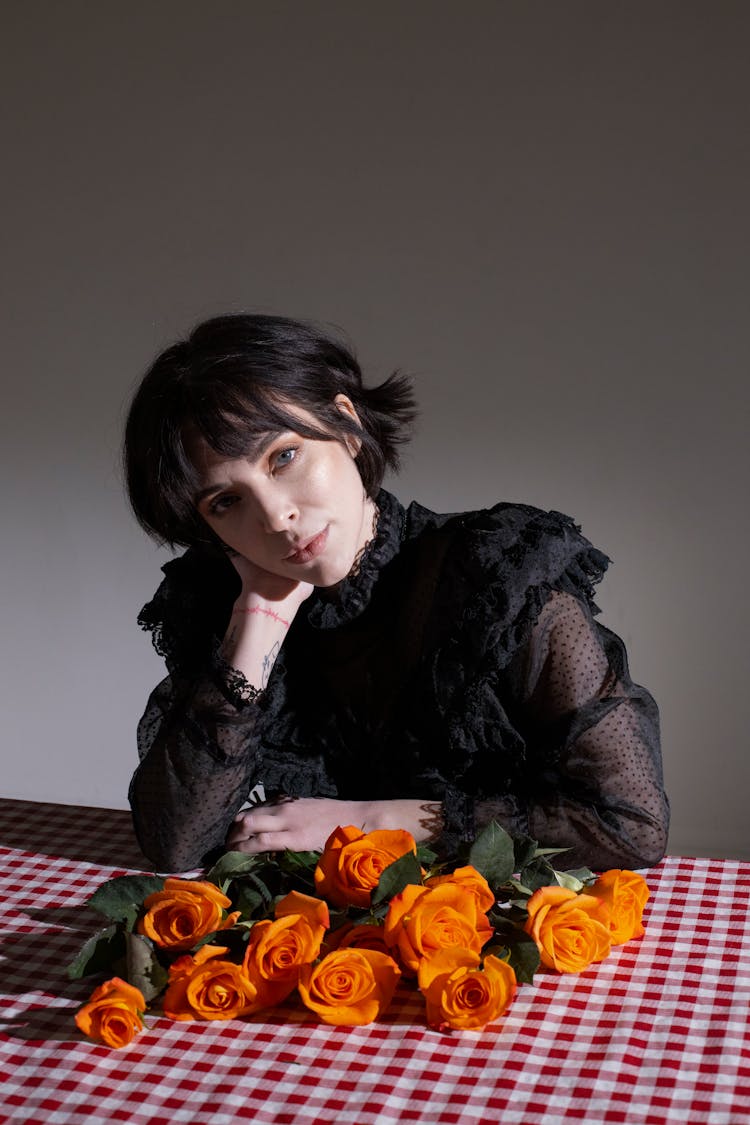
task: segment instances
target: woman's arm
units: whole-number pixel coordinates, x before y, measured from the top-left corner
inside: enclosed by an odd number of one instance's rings
[[[631,682],[624,647],[617,636],[595,623],[586,607],[570,594],[553,593],[536,622],[528,648],[522,678],[523,731],[527,745],[527,767],[522,793],[476,803],[477,826],[496,818],[512,831],[526,833],[546,845],[571,848],[563,858],[568,866],[583,864],[596,868],[649,866],[659,862],[666,850],[669,808],[663,785],[657,708],[649,693]]]
[[[138,745],[142,760],[131,781],[129,796],[138,843],[159,871],[183,871],[199,867],[210,852],[222,844],[228,824],[254,784],[260,708],[252,700],[242,707],[228,701],[216,678],[207,676],[193,681],[174,676],[166,677],[152,693],[138,728]]]
[[[298,609],[313,587],[276,578],[238,558],[233,562],[242,580],[242,590],[235,603],[215,668],[198,678],[183,678],[177,672],[163,681],[152,694],[139,727],[139,750],[142,760],[131,782],[130,799],[136,831],[143,852],[162,870],[185,870],[199,866],[210,851],[223,845],[227,829],[257,779],[256,771],[260,709],[255,699],[267,683],[275,660]]]
[[[241,813],[235,819],[226,840],[227,849],[255,853],[284,850],[322,850],[327,839],[336,827],[351,825],[365,832],[387,829],[402,829],[410,832],[417,842],[425,842],[438,836],[441,829],[441,804],[427,799],[400,799],[369,801],[349,801],[325,798],[294,798]]]

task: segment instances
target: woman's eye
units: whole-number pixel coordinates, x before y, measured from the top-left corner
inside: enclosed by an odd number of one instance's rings
[[[296,457],[298,452],[296,447],[288,447],[278,452],[273,460],[276,467],[283,468],[287,467]]]
[[[238,502],[239,497],[232,495],[220,495],[212,500],[209,506],[209,511],[211,515],[219,515]]]

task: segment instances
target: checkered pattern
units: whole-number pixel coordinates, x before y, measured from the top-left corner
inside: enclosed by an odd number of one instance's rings
[[[0,1041],[0,1120],[35,1125],[70,1125],[87,1119],[142,1125],[227,1125],[245,1121],[265,1125],[384,1125],[395,1122],[453,1125],[502,1121],[502,1125],[555,1125],[568,1119],[595,1123],[735,1125],[750,1120],[750,968],[748,964],[750,863],[670,858],[647,876],[652,893],[646,918],[647,937],[615,951],[607,961],[577,976],[538,975],[535,985],[521,987],[508,1013],[497,1026],[478,1032],[443,1034],[426,1029],[418,998],[406,991],[382,1023],[346,1030],[317,1025],[306,1011],[292,1005],[261,1020],[205,1024],[149,1019],[150,1028],[120,1052],[93,1045],[79,1036],[71,1017],[90,992],[90,982],[67,983],[64,970],[91,925],[80,905],[103,879],[140,867],[126,813],[9,801],[0,803],[0,900],[4,924],[2,1037]]]

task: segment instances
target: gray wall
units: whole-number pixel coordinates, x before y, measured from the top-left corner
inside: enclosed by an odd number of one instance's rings
[[[135,759],[134,727],[148,691],[163,672],[134,616],[156,585],[164,556],[140,534],[124,504],[117,462],[123,411],[133,385],[156,351],[202,316],[251,308],[316,318],[344,327],[374,379],[398,366],[416,374],[424,415],[397,491],[448,511],[510,498],[570,512],[615,562],[599,598],[604,620],[627,639],[635,678],[649,685],[661,703],[666,773],[674,809],[671,851],[748,857],[747,405],[750,151],[748,126],[750,5],[724,2],[511,2],[422,0],[258,2],[22,2],[5,3],[2,55],[4,272],[3,327],[3,788],[6,795],[122,808]]]

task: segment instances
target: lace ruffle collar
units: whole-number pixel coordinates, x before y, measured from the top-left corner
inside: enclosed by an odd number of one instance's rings
[[[391,493],[381,490],[376,499],[379,511],[375,536],[365,550],[356,573],[349,576],[335,586],[317,589],[310,599],[307,619],[314,627],[326,629],[334,628],[359,616],[369,604],[376,581],[381,570],[400,551],[405,521],[405,512],[398,500]]]

